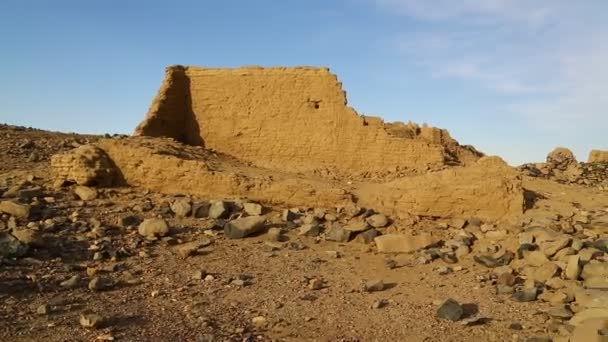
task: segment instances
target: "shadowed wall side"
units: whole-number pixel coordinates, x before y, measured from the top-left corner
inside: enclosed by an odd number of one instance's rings
[[[135,131],[134,135],[139,136],[169,137],[186,144],[204,146],[204,141],[201,135],[199,123],[195,118],[192,108],[192,101],[190,87],[190,79],[187,75],[183,66],[171,66],[166,68],[164,80],[159,90],[157,95],[151,105],[144,121],[139,124]]]

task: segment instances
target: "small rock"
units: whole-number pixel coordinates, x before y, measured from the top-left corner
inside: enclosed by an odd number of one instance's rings
[[[515,290],[516,289],[512,286],[505,285],[501,284],[497,284],[496,289],[496,294],[501,295],[505,295],[514,294]]]
[[[539,251],[533,251],[525,253],[524,254],[524,259],[529,265],[537,267],[541,266],[549,262],[549,260],[545,254]]]
[[[226,218],[229,214],[228,205],[226,202],[222,201],[216,201],[212,203],[211,204],[208,211],[208,216],[215,219]]]
[[[581,272],[580,261],[580,257],[577,255],[572,255],[567,257],[567,265],[565,271],[565,278],[571,280],[576,280],[578,279]]]
[[[437,243],[437,240],[430,233],[424,233],[414,236],[402,234],[388,234],[376,237],[374,240],[375,241],[379,252],[384,253],[410,253],[425,248],[429,247]]]
[[[552,342],[552,338],[547,336],[536,336],[526,339],[526,342]]]
[[[295,212],[291,209],[285,209],[282,214],[282,217],[283,221],[288,222],[292,222],[295,220],[299,219],[302,215],[299,213]]]
[[[583,279],[594,277],[608,277],[608,263],[592,262],[588,262],[582,269],[580,276]]]
[[[185,198],[182,198],[175,200],[171,206],[171,209],[174,214],[178,217],[185,217],[189,215],[191,213],[192,207],[189,200]]]
[[[320,233],[320,228],[318,224],[313,223],[309,223],[307,224],[303,224],[298,230],[298,235],[302,236],[315,237],[319,235]]]
[[[14,236],[10,234],[5,232],[0,232],[0,257],[8,257],[6,258],[20,257],[24,256],[28,250],[28,246],[20,241]]]
[[[177,247],[177,251],[180,256],[181,257],[185,259],[186,258],[197,253],[199,249],[203,247],[207,246],[212,243],[211,242],[208,238],[199,238],[199,240],[194,241],[185,243],[180,245]]]
[[[454,321],[458,321],[462,317],[464,313],[464,309],[458,302],[453,299],[449,298],[442,303],[439,307],[436,314],[437,318],[449,320]]]
[[[364,244],[369,244],[373,242],[376,237],[380,235],[380,234],[377,230],[372,228],[368,230],[357,235],[353,241]]]
[[[242,279],[235,279],[231,281],[231,284],[237,286],[242,287],[247,285],[247,284],[246,280]]]
[[[30,213],[30,206],[25,204],[21,204],[13,201],[8,200],[6,201],[0,201],[0,212],[5,213],[12,216],[16,218],[27,218]]]
[[[74,192],[78,197],[79,198],[84,201],[90,201],[96,199],[98,195],[96,189],[84,186],[78,186],[74,187]]]
[[[342,242],[347,242],[350,240],[351,236],[351,231],[346,230],[341,227],[337,226],[334,225],[325,232],[325,239],[329,241]]]
[[[277,227],[273,227],[267,230],[267,241],[272,242],[283,242],[288,240],[288,237],[283,234],[283,230]]]
[[[584,322],[588,320],[595,319],[601,319],[608,320],[608,308],[604,307],[599,308],[589,308],[578,312],[569,320],[569,324],[574,325],[572,326],[577,326]]]
[[[595,289],[608,290],[608,278],[607,278],[603,276],[591,276],[593,277],[588,277],[584,280],[583,284],[585,288],[590,289]]]
[[[452,272],[452,269],[449,267],[445,266],[441,266],[437,268],[437,272],[441,275],[446,275]]]
[[[264,216],[249,216],[236,219],[229,222],[224,226],[224,233],[227,238],[232,239],[238,239],[243,238],[262,231],[265,227],[266,217]]]
[[[371,280],[367,281],[364,285],[364,290],[367,292],[375,292],[382,291],[385,289],[385,285],[383,281],[379,279],[375,280]]]
[[[261,316],[256,316],[251,321],[254,326],[259,328],[263,327],[267,324],[267,320],[265,317]]]
[[[552,317],[556,318],[565,319],[570,319],[573,315],[572,311],[568,305],[558,305],[560,306],[553,307],[547,311],[547,314]]]
[[[88,289],[92,291],[101,291],[109,289],[111,287],[111,283],[109,279],[102,277],[97,276],[93,278],[92,278],[89,283],[88,285]]]
[[[509,329],[514,330],[523,330],[523,327],[521,323],[517,322],[514,322],[509,325]]]
[[[191,209],[192,213],[195,218],[205,218],[209,216],[209,213],[211,204],[207,202],[199,202],[193,204]]]
[[[464,229],[468,222],[467,221],[467,220],[460,218],[454,218],[449,222],[449,226],[450,226],[457,229]]]
[[[470,247],[466,245],[461,245],[457,247],[457,248],[454,252],[455,256],[459,259],[471,253]]]
[[[538,294],[538,290],[535,288],[522,288],[515,292],[512,296],[512,297],[515,301],[522,302],[528,302],[535,301],[537,298]]]
[[[314,278],[315,279],[311,279],[308,284],[309,289],[314,290],[319,290],[323,288],[324,286],[324,282],[322,279]]]
[[[341,253],[339,251],[335,251],[331,250],[329,251],[325,251],[325,252],[329,257],[336,258],[336,259],[341,257]]]
[[[366,221],[360,220],[354,220],[356,221],[352,221],[347,225],[342,229],[355,233],[364,232],[370,228],[370,226]]]
[[[102,325],[103,321],[103,318],[99,315],[90,313],[88,314],[81,314],[79,319],[80,325],[86,328],[98,328]]]
[[[202,280],[203,278],[206,274],[204,271],[198,270],[194,272],[193,271],[192,279],[195,280]]]
[[[70,278],[69,279],[62,282],[59,284],[63,287],[70,288],[75,288],[79,286],[81,281],[81,279],[79,275],[75,275]]]
[[[535,268],[532,274],[532,279],[533,279],[539,282],[544,283],[555,276],[558,272],[559,268],[555,263],[549,262],[539,267]]]
[[[597,319],[589,319],[583,322],[579,325],[575,327],[570,338],[570,342],[604,342],[608,341],[608,319],[601,318]]]
[[[376,301],[372,304],[372,308],[375,309],[379,309],[384,307],[388,305],[388,301],[384,299],[381,299]]]
[[[385,215],[381,214],[375,214],[375,215],[368,216],[366,220],[369,225],[375,228],[380,228],[384,227],[388,225],[388,219]]]
[[[41,188],[39,187],[30,187],[32,188],[20,189],[18,192],[18,197],[24,200],[30,201],[31,199],[36,198],[40,198],[43,196],[43,192]]]
[[[130,215],[121,216],[118,220],[118,225],[122,227],[132,227],[137,225],[141,223],[141,219],[138,216],[129,214]]]
[[[156,218],[146,219],[139,225],[138,230],[139,234],[145,237],[152,238],[166,236],[169,232],[169,227],[165,220]]]
[[[37,307],[36,313],[39,315],[46,315],[50,314],[51,310],[51,308],[48,304],[44,304]]]
[[[250,216],[261,216],[263,212],[263,206],[257,203],[249,202],[247,202],[243,204],[243,209],[245,213]]]
[[[462,319],[460,323],[463,325],[468,326],[480,325],[488,321],[488,317],[487,317],[480,315],[475,315],[470,317]]]
[[[568,236],[562,236],[557,239],[553,241],[547,241],[540,243],[539,248],[540,246],[540,251],[544,253],[548,257],[552,256],[562,249],[567,247],[570,243],[572,239]]]

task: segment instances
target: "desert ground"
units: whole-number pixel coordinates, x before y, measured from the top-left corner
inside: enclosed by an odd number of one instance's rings
[[[384,123],[381,119],[360,115],[349,106],[337,78],[324,68],[263,68],[213,69],[171,66],[144,120],[131,135],[82,135],[0,124],[0,341],[550,341],[575,342],[608,341],[608,151],[593,151],[586,162],[577,161],[567,148],[555,148],[544,161],[515,167],[453,139],[446,130],[410,123]]]

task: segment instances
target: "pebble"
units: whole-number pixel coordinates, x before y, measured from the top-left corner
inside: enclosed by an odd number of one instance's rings
[[[253,318],[252,319],[251,321],[254,326],[259,327],[257,328],[263,327],[267,324],[267,320],[265,317],[261,316],[257,316]]]
[[[335,226],[330,227],[325,233],[325,239],[329,241],[340,242],[347,242],[350,240],[351,236],[351,231],[341,228],[343,227]]]
[[[550,308],[547,312],[548,315],[555,318],[564,319],[570,319],[573,315],[573,313],[568,305],[561,305],[554,307]]]
[[[463,307],[456,301],[454,299],[448,298],[441,304],[437,310],[436,315],[437,318],[449,320],[456,321],[460,320],[464,313]]]
[[[432,246],[439,241],[429,233],[422,233],[415,236],[403,234],[388,234],[379,236],[374,239],[379,252],[384,253],[409,253]]]
[[[246,214],[250,216],[258,216],[262,215],[263,211],[263,206],[257,203],[249,202],[247,202],[243,204],[243,209]]]
[[[192,216],[196,218],[205,218],[209,216],[209,211],[211,204],[208,202],[197,202],[192,204],[191,213],[192,211]]]
[[[111,282],[108,278],[99,276],[95,276],[89,281],[88,285],[88,289],[92,291],[101,291],[109,289],[111,286]]]
[[[381,299],[376,301],[372,304],[372,308],[375,309],[379,309],[384,307],[388,305],[388,301],[384,299]]]
[[[385,289],[385,285],[383,281],[384,280],[377,279],[375,280],[370,280],[365,282],[364,286],[364,290],[367,292],[375,292],[382,291]]]
[[[50,305],[46,304],[44,304],[37,307],[36,313],[39,315],[46,315],[50,314],[51,310],[51,309]]]
[[[74,188],[74,192],[78,197],[79,198],[84,201],[89,201],[93,200],[97,198],[98,194],[96,189],[84,186],[77,186]]]
[[[13,230],[11,234],[21,242],[26,245],[35,246],[42,246],[44,245],[42,237],[39,231],[31,229],[19,229],[17,230]]]
[[[12,216],[16,218],[27,218],[30,213],[30,206],[25,204],[21,204],[13,201],[8,200],[6,201],[0,201],[0,212],[5,213]]]
[[[149,238],[161,237],[167,235],[169,232],[169,227],[167,223],[164,219],[153,218],[151,219],[146,219],[139,225],[138,229],[138,233],[143,236]]]
[[[175,200],[170,207],[173,213],[178,217],[185,217],[189,215],[191,213],[192,207],[189,200],[185,198],[181,198],[176,200]]]
[[[376,214],[368,217],[367,216],[366,222],[371,226],[375,228],[380,228],[384,227],[388,225],[388,219],[385,215],[381,214]]]
[[[28,250],[28,246],[20,241],[12,235],[6,232],[0,232],[0,257],[10,257],[8,258],[17,257],[21,257],[25,255]]]
[[[222,201],[214,201],[216,202],[212,202],[208,210],[208,216],[211,218],[216,219],[225,218],[227,217],[229,213],[228,209],[228,205],[226,202]]]
[[[75,288],[79,286],[80,284],[81,279],[79,275],[75,275],[70,278],[69,279],[62,282],[59,284],[63,287],[70,288]]]
[[[86,328],[98,328],[102,325],[103,321],[103,319],[100,315],[91,313],[87,314],[81,314],[79,319],[80,325]]]
[[[324,288],[324,282],[322,279],[314,278],[310,280],[308,284],[309,289],[314,290],[319,290],[323,288]]]
[[[302,236],[315,237],[319,235],[320,233],[320,228],[318,224],[312,223],[307,223],[298,228],[298,235]]]
[[[529,289],[524,288],[516,291],[512,296],[512,297],[515,301],[522,302],[529,302],[534,301],[537,299],[538,293],[537,289],[533,288]]]
[[[264,216],[249,216],[235,219],[227,223],[224,227],[224,234],[227,238],[232,239],[238,239],[243,238],[262,231],[265,227],[266,217]]]

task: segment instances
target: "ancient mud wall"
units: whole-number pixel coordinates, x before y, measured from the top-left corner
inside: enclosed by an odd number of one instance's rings
[[[115,177],[116,183],[106,177],[104,184],[127,184],[169,194],[188,194],[214,199],[245,197],[266,203],[290,207],[309,206],[329,208],[353,203],[396,216],[411,215],[442,217],[476,217],[484,220],[493,221],[521,215],[523,208],[523,195],[520,174],[497,158],[483,158],[469,166],[453,168],[411,177],[407,177],[386,183],[362,183],[352,184],[285,172],[257,168],[245,165],[238,160],[215,154],[204,148],[183,145],[165,138],[131,137],[120,139],[101,139],[93,145],[88,145],[54,157],[52,164],[58,180],[86,184],[88,179],[99,179],[99,170],[105,170],[107,165],[112,165],[114,169],[103,174]]]
[[[174,66],[167,68],[165,79],[145,119],[136,129],[135,135],[171,137],[188,144],[204,146],[253,163],[258,166],[291,171],[311,171],[326,168],[355,173],[393,169],[416,171],[441,168],[447,164],[470,164],[479,158],[480,154],[469,148],[462,147],[444,130],[423,126],[400,124],[386,124],[380,119],[360,116],[347,105],[346,97],[336,77],[325,68],[298,67],[294,68],[268,68],[252,67],[233,69],[210,69],[191,67]]]
[[[608,163],[608,150],[591,150],[589,155],[588,162],[589,163]]]

